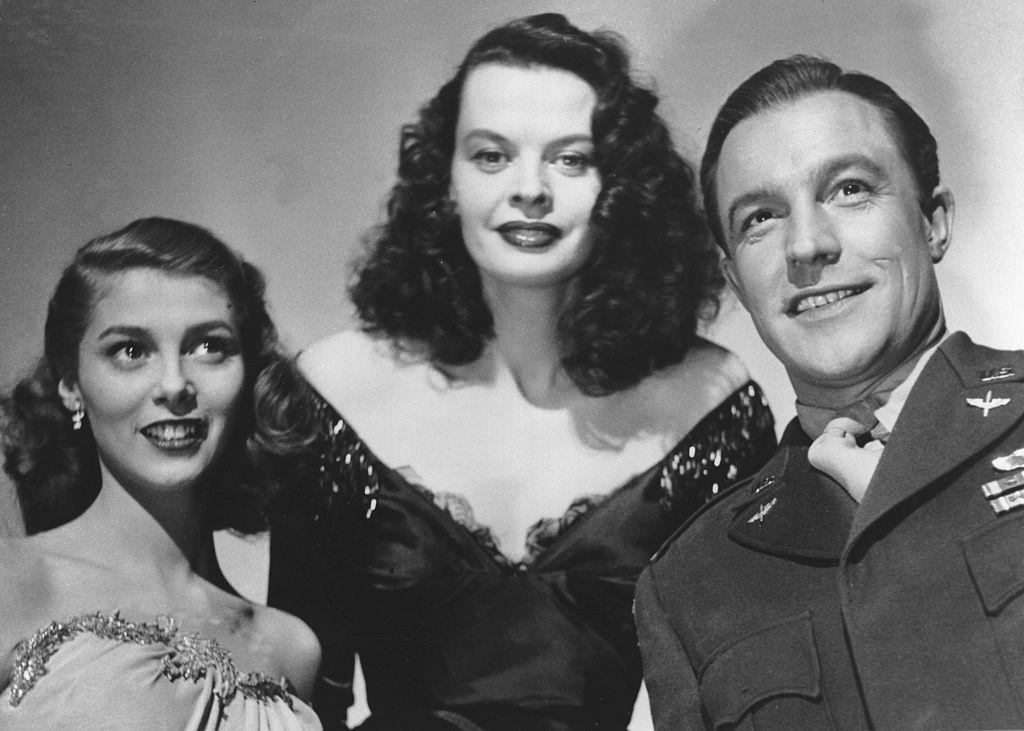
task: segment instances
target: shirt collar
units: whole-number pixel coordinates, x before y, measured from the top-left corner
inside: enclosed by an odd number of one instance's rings
[[[941,320],[933,330],[933,334],[929,338],[930,344],[923,348],[911,359],[905,362],[880,382],[883,386],[887,380],[890,386],[883,388],[873,394],[867,394],[875,401],[880,403],[883,397],[886,401],[871,411],[885,430],[891,431],[916,381],[927,362],[935,351],[949,335]],[[813,439],[821,435],[826,424],[834,418],[838,408],[801,403],[798,399],[796,405],[797,416],[805,432]],[[907,374],[902,380],[897,382],[901,371]],[[907,369],[912,361],[913,366]]]
[[[944,335],[939,341],[922,352],[913,368],[905,380],[893,390],[886,403],[874,412],[880,423],[891,433],[912,389],[928,361],[948,335]]]

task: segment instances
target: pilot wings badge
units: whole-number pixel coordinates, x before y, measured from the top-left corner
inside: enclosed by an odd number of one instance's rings
[[[987,417],[990,410],[1006,405],[1010,402],[1010,398],[992,398],[992,391],[989,390],[984,399],[978,398],[966,398],[967,405],[983,409],[983,417]]]
[[[992,460],[992,465],[996,470],[1005,472],[1010,471],[1024,467],[1024,447],[1007,455],[996,458]]]

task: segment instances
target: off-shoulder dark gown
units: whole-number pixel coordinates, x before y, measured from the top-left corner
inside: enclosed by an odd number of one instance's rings
[[[324,647],[323,679],[313,700],[327,728],[338,723],[351,699],[353,652],[361,658],[372,716],[362,728],[382,729],[481,728],[489,730],[624,729],[628,723],[642,674],[632,613],[633,585],[652,554],[696,509],[730,484],[753,473],[775,451],[773,419],[760,390],[752,381],[731,394],[660,461],[609,494],[579,498],[562,518],[540,521],[531,531],[528,556],[521,563],[508,560],[496,548],[486,528],[474,524],[459,496],[431,492],[380,462],[329,403],[316,399],[322,430],[310,492],[296,493],[290,506],[276,519],[272,532],[269,603],[302,617],[315,629]]]

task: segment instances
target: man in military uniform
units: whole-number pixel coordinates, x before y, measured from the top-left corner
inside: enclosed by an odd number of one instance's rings
[[[1024,727],[1024,354],[976,346],[964,333],[947,334],[934,269],[949,246],[954,213],[952,193],[940,183],[935,142],[925,122],[885,83],[817,59],[799,56],[775,62],[745,81],[726,102],[713,125],[700,173],[711,224],[726,255],[725,273],[765,342],[785,366],[797,396],[798,417],[788,426],[775,457],[752,479],[737,485],[703,510],[657,556],[637,585],[636,614],[656,727],[901,728]]]

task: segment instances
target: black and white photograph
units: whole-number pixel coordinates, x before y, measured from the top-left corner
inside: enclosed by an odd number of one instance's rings
[[[0,0],[0,729],[361,729],[365,731],[669,731],[706,728],[849,729],[1017,728],[1024,726],[1024,98],[1024,7],[1005,0],[697,0],[687,1],[301,0]]]

